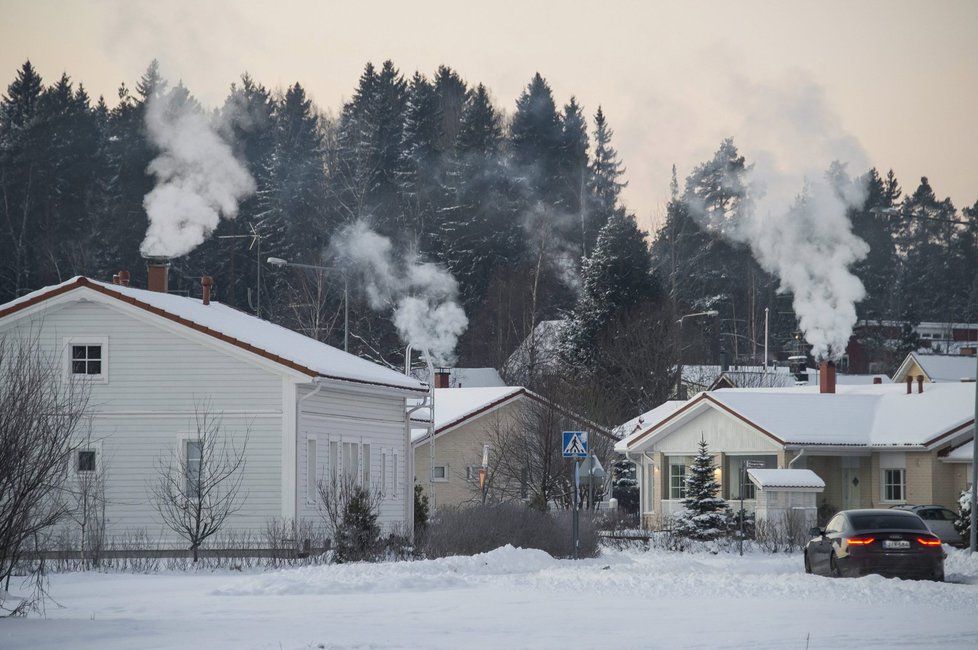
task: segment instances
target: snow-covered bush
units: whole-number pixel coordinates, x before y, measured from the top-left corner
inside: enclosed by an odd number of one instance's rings
[[[676,518],[673,533],[682,538],[703,541],[714,540],[726,535],[730,529],[731,521],[731,511],[726,501],[719,497],[720,486],[715,477],[716,468],[705,441],[701,439],[699,451],[688,471],[686,479],[686,496],[683,501],[684,511]]]
[[[435,558],[456,555],[471,555],[490,551],[508,544],[518,548],[533,548],[545,551],[554,557],[563,558],[573,557],[571,511],[543,512],[515,503],[440,508],[430,523],[423,550],[424,557]],[[598,552],[598,538],[592,517],[585,510],[580,514],[579,557],[595,557]]]
[[[958,517],[954,523],[955,528],[960,534],[963,540],[967,542],[970,538],[971,490],[963,490],[959,496],[959,510]]]

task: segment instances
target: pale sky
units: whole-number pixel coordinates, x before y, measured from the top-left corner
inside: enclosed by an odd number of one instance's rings
[[[853,172],[867,164],[894,169],[907,193],[926,174],[941,197],[950,196],[959,208],[975,203],[978,191],[978,1],[721,2],[507,1],[331,2],[311,0],[244,1],[0,0],[0,82],[5,86],[28,57],[48,82],[64,71],[113,104],[120,81],[132,86],[152,58],[159,58],[169,80],[181,79],[205,104],[221,104],[230,83],[245,71],[273,89],[299,81],[322,108],[334,112],[350,95],[365,62],[392,59],[407,77],[416,69],[430,73],[440,64],[452,65],[469,83],[485,82],[501,108],[511,114],[518,93],[537,70],[548,79],[561,106],[574,94],[590,116],[601,103],[616,133],[615,142],[627,168],[626,203],[646,225],[656,224],[667,198],[671,164],[678,164],[680,177],[711,154],[723,136],[731,135],[750,159],[767,158],[789,171],[823,165],[825,154],[851,161]]]

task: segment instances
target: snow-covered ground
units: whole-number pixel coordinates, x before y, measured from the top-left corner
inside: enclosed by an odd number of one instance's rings
[[[649,552],[606,552],[601,558],[577,562],[554,559],[540,551],[503,548],[484,555],[430,561],[314,567],[259,573],[216,572],[148,574],[78,573],[53,576],[50,590],[60,606],[48,605],[47,617],[0,620],[0,648],[123,648],[546,647],[733,647],[774,648],[978,647],[978,559],[953,550],[946,564],[948,583],[912,582],[871,576],[858,579],[831,579],[804,575],[800,556],[750,554],[746,556]]]

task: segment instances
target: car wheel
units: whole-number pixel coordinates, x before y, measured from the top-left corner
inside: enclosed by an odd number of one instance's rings
[[[804,553],[804,568],[806,574],[811,574],[812,570],[807,549]]]
[[[842,575],[835,552],[832,552],[830,559],[830,577],[841,577]]]

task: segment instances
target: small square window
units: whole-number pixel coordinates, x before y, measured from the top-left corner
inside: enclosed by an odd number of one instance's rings
[[[448,481],[448,475],[447,466],[442,465],[437,467],[437,465],[432,467],[432,476],[433,480],[438,481]]]
[[[78,472],[94,472],[96,469],[96,452],[92,450],[80,450],[77,455],[77,463],[76,467]]]
[[[72,373],[77,375],[94,376],[102,375],[102,349],[101,345],[71,345],[71,363]]]

